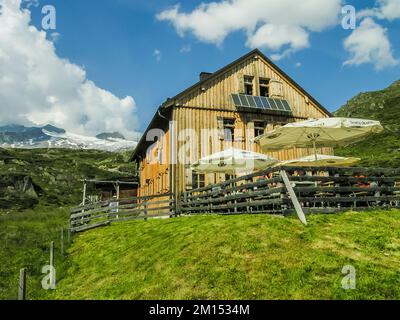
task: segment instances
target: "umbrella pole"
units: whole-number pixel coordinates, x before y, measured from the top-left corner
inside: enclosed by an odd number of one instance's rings
[[[317,140],[313,139],[313,147],[314,151],[315,161],[318,161],[317,153],[316,146],[316,141]]]

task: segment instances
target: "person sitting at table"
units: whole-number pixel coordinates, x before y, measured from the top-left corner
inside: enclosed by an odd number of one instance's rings
[[[359,181],[354,185],[361,188],[368,188],[370,187],[370,183],[368,182]],[[357,173],[352,176],[355,178],[367,178],[364,175]]]

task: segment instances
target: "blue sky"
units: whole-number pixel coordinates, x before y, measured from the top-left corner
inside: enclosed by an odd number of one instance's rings
[[[61,35],[55,43],[56,53],[59,57],[67,59],[72,63],[83,67],[92,82],[120,98],[132,96],[136,103],[136,111],[139,124],[138,130],[143,131],[152,117],[157,107],[167,98],[173,96],[198,80],[198,74],[202,71],[215,71],[251,50],[248,44],[248,34],[242,30],[229,31],[221,43],[213,43],[194,34],[189,27],[184,32],[184,36],[179,35],[171,21],[161,21],[155,17],[160,13],[180,3],[179,13],[188,15],[203,2],[210,3],[214,1],[141,0],[47,0],[45,3],[30,7],[32,14],[32,24],[40,30],[42,16],[41,9],[44,4],[55,5],[57,16],[57,27],[55,31]],[[344,48],[343,42],[354,30],[345,30],[338,24],[322,28],[322,32],[309,32],[309,48],[295,49],[291,54],[275,62],[332,112],[359,92],[382,89],[400,78],[400,65],[396,64],[378,69],[372,61],[356,65],[342,65],[349,58],[350,52]],[[400,19],[372,18],[380,26],[387,29],[387,37],[390,42],[394,59],[400,59]],[[363,1],[346,1],[358,10],[379,7],[374,1]],[[291,47],[289,43],[274,49],[267,46],[260,49],[268,56]],[[160,56],[155,55],[155,50],[159,50]],[[363,19],[358,19],[358,27]],[[321,8],[316,7],[316,14]],[[325,1],[320,0],[321,7]]]

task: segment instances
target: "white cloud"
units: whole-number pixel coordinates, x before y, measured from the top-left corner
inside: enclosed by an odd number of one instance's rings
[[[399,61],[394,58],[391,44],[387,36],[387,30],[378,24],[371,18],[365,18],[361,23],[359,27],[353,31],[349,37],[345,39],[344,44],[345,49],[351,54],[351,58],[344,62],[344,65],[353,65],[357,66],[362,64],[371,63],[378,70],[398,65]]]
[[[61,34],[57,32],[52,32],[50,35],[51,41],[54,43],[58,42],[61,36]]]
[[[159,62],[161,61],[161,51],[159,49],[155,49],[153,52],[153,55],[158,63]]]
[[[21,0],[0,0],[3,7],[3,13],[0,17],[0,120],[1,124],[18,123],[28,125],[38,125],[50,123],[75,133],[92,135],[106,131],[119,131],[127,137],[132,137],[136,135],[135,130],[138,126],[138,119],[135,114],[136,106],[132,97],[128,96],[120,99],[111,93],[98,87],[86,77],[86,73],[83,68],[57,56],[53,42],[46,39],[46,33],[30,25],[30,11],[25,9],[20,10]]]
[[[303,65],[302,64],[301,62],[297,62],[295,65],[295,67],[299,68]]]
[[[253,35],[249,36],[247,44],[250,48],[264,47],[276,51],[286,45],[290,46],[290,48],[285,50],[281,53],[277,53],[270,56],[274,60],[279,60],[296,51],[302,49],[309,47],[309,35],[303,28],[296,26],[265,24],[256,31]]]
[[[190,44],[186,45],[185,45],[180,49],[180,53],[187,53],[191,52],[191,48],[192,49]]]
[[[361,11],[357,14],[358,18],[371,17],[375,17],[379,19],[386,19],[390,21],[400,18],[400,1],[398,0],[377,0],[376,3],[377,7],[371,9],[369,8]]]
[[[27,8],[34,7],[38,7],[39,5],[39,0],[22,0],[22,5]]]
[[[179,4],[158,14],[157,19],[161,21],[170,21],[180,36],[184,36],[186,32],[191,32],[199,39],[204,42],[220,45],[230,33],[241,30],[245,31],[247,35],[247,45],[252,48],[257,47],[270,49],[276,52],[275,58],[280,58],[292,52],[309,47],[309,32],[319,32],[337,23],[341,8],[342,0],[325,0],[322,6],[320,0],[224,0],[217,2],[203,3],[189,13],[181,12]],[[279,52],[283,47],[287,48],[283,52]]]

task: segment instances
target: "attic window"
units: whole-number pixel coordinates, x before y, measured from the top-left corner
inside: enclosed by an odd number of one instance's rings
[[[265,97],[269,97],[269,88],[270,80],[265,78],[260,78],[260,96]]]
[[[253,83],[254,77],[250,76],[244,76],[244,84],[245,94],[249,95],[253,95]]]

